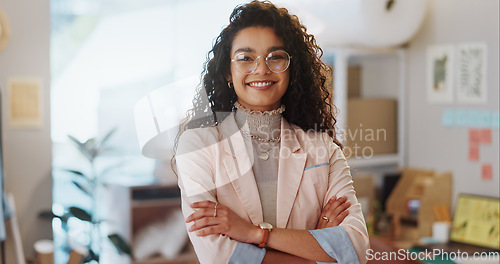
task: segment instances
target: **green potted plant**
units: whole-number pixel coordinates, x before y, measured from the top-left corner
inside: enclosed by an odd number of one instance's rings
[[[108,141],[114,133],[115,128],[106,134],[101,140],[94,137],[82,142],[70,135],[67,135],[88,162],[89,167],[85,172],[77,170],[67,169],[65,170],[73,175],[72,183],[82,192],[89,197],[91,204],[91,209],[87,210],[74,206],[69,208],[69,212],[70,216],[75,217],[81,221],[92,224],[88,236],[89,234],[89,242],[87,246],[89,250],[89,254],[83,260],[84,263],[95,261],[99,264],[99,256],[101,252],[103,239],[104,237],[101,230],[101,225],[105,223],[105,219],[102,219],[98,213],[98,191],[106,186],[103,180],[104,175],[118,166],[111,166],[104,169],[105,170],[98,171],[95,164],[96,159],[101,155],[113,149],[108,146]],[[131,248],[119,234],[110,234],[106,236],[120,254],[126,254],[132,257],[132,252]]]

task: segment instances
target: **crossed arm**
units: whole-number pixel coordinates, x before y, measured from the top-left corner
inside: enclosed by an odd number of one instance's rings
[[[263,232],[260,228],[248,222],[240,217],[225,206],[217,204],[217,216],[214,218],[215,207],[216,203],[209,201],[204,201],[190,204],[196,211],[185,219],[187,223],[193,222],[188,231],[192,232],[196,232],[196,235],[202,237],[215,234],[222,234],[240,242],[252,244],[258,244],[262,241]],[[274,228],[269,236],[268,247],[275,250],[268,250],[264,258],[263,263],[276,263],[276,261],[292,263],[314,263],[314,261],[329,262],[335,262],[337,261],[327,254],[313,236],[306,230],[295,230],[279,228]],[[339,225],[349,213],[347,209],[350,205],[346,197],[332,197],[323,209],[316,228],[320,229]]]
[[[214,170],[217,164],[222,162],[218,155],[218,149],[219,143],[209,135],[205,135],[208,130],[194,129],[185,131],[179,140],[177,163],[179,171],[179,185],[182,195],[182,206],[188,228],[193,228],[189,231],[189,236],[202,263],[222,263],[230,261],[241,252],[257,253],[247,257],[262,260],[263,251],[250,244],[260,242],[262,237],[262,230],[251,224],[247,218],[243,219],[238,215],[244,216],[244,212],[237,212],[238,208],[233,208],[234,212],[223,206],[217,207],[217,217],[213,217],[217,191],[223,192],[226,177],[221,178],[216,187],[216,174]],[[311,263],[312,260],[334,262],[334,259],[357,262],[356,256],[364,264],[364,253],[368,243],[361,213],[360,206],[356,201],[347,163],[340,149],[330,140],[328,150],[330,156],[329,179],[336,184],[330,186],[325,196],[330,197],[335,194],[346,195],[351,203],[349,221],[343,228],[335,227],[341,223],[347,215],[343,216],[336,224],[323,221],[323,216],[333,220],[339,219],[338,214],[325,215],[328,211],[326,205],[322,210],[317,228],[331,227],[324,230],[287,230],[276,228],[271,232],[268,243],[269,247],[276,250],[267,250],[262,263]],[[225,200],[233,198],[229,195]],[[324,242],[330,238],[334,240]]]

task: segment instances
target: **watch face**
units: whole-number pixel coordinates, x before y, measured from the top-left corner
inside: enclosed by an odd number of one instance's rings
[[[272,229],[273,227],[272,225],[266,222],[263,222],[259,223],[259,226],[264,229]]]

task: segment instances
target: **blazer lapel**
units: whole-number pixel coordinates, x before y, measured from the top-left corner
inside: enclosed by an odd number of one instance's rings
[[[307,153],[301,150],[301,146],[298,140],[294,130],[286,120],[282,118],[281,131],[281,139],[282,137],[279,159],[277,197],[277,227],[282,228],[286,228],[293,205],[299,188],[306,162]]]
[[[230,181],[253,224],[257,224],[263,221],[262,207],[259,194],[252,167],[252,163],[249,156],[242,134],[236,124],[233,112],[220,124],[220,130],[223,136],[222,142],[224,151],[223,157],[223,162],[227,172]]]

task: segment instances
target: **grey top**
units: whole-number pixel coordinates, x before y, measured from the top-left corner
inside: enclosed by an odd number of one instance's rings
[[[280,144],[281,126],[281,122],[283,107],[275,110],[262,112],[258,111],[251,111],[236,103],[237,110],[235,116],[235,120],[243,135],[250,159],[253,163],[252,169],[254,173],[262,207],[264,221],[276,226],[277,183],[278,177],[278,168]],[[270,142],[266,141],[273,140]]]

